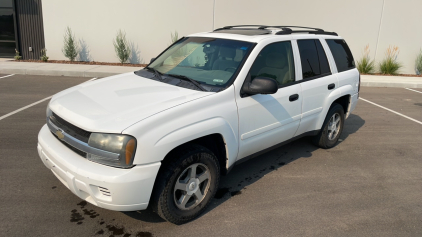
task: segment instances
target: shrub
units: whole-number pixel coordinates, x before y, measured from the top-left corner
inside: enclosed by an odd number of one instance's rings
[[[420,75],[422,74],[422,49],[421,49],[416,59],[415,65],[416,71],[417,74]]]
[[[127,61],[131,53],[131,52],[128,41],[127,41],[126,37],[126,33],[121,30],[119,30],[113,43],[117,57],[119,58],[119,60],[122,64]]]
[[[18,52],[16,48],[15,50],[15,54],[16,53],[14,57],[16,61],[17,60],[19,60],[23,57],[20,56],[19,50]]]
[[[46,55],[46,51],[47,51],[45,48],[41,50],[41,55],[40,59],[45,62],[47,62],[49,57]]]
[[[65,57],[69,59],[70,61],[74,61],[78,54],[79,48],[79,47],[75,39],[75,35],[72,32],[70,28],[71,27],[67,27],[64,36],[64,45],[62,51]]]
[[[175,43],[178,39],[179,40],[178,32],[176,30],[173,35],[172,31],[171,34],[171,44]]]
[[[387,50],[386,49],[385,57],[381,62],[379,65],[380,72],[383,74],[396,75],[397,75],[399,71],[402,67],[402,64],[397,61],[397,59],[399,52],[399,48],[396,46],[389,46]]]
[[[375,65],[375,63],[373,59],[372,61],[369,55],[370,51],[369,49],[369,45],[366,45],[364,49],[363,56],[361,59],[357,61],[357,69],[358,69],[360,73],[367,74],[374,73]]]

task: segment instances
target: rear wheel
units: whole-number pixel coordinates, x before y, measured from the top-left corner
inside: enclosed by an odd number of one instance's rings
[[[333,104],[328,112],[321,130],[313,139],[313,143],[318,146],[322,148],[326,149],[334,147],[337,143],[341,133],[343,129],[344,121],[344,110],[342,106],[338,104]]]
[[[153,209],[164,219],[175,224],[182,224],[190,221],[197,217],[205,210],[216,191],[218,187],[220,172],[219,162],[214,154],[204,147],[197,145],[188,145],[172,153],[170,158],[171,162],[164,163],[157,178],[157,182],[153,194]]]

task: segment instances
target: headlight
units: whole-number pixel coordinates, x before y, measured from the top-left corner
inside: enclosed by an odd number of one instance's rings
[[[52,114],[52,111],[49,107],[49,103],[46,110],[46,113],[47,123],[49,118]]]
[[[118,154],[118,157],[114,158],[89,154],[87,158],[92,161],[103,164],[123,168],[128,168],[132,167],[134,157],[136,149],[136,139],[131,136],[127,135],[116,134],[112,134],[92,133],[89,138],[88,145],[98,149],[116,154]]]

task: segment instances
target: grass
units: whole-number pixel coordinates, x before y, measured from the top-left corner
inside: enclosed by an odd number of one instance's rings
[[[399,52],[399,48],[396,46],[389,46],[387,50],[386,49],[385,57],[381,62],[379,65],[379,70],[381,74],[392,75],[396,75],[398,74],[400,69],[403,67],[401,63],[397,61],[397,59]]]
[[[373,59],[372,61],[369,55],[370,54],[369,45],[366,45],[364,49],[363,56],[360,60],[357,61],[357,68],[361,74],[370,74],[375,72],[375,63]]]

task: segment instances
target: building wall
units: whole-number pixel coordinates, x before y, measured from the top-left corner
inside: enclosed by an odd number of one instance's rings
[[[78,0],[69,1],[61,0],[43,0],[43,11],[46,47],[51,59],[65,59],[61,51],[64,31],[67,25],[71,27],[82,47],[82,60],[117,62],[112,41],[118,29],[125,30],[134,52],[131,58],[132,63],[145,63],[157,55],[170,44],[170,33],[177,30],[181,36],[199,32],[208,31],[227,25],[246,24],[281,25],[298,25],[322,28],[328,31],[334,31],[346,39],[356,59],[361,57],[364,46],[368,44],[371,50],[371,57],[379,61],[384,57],[384,53],[389,45],[397,45],[400,49],[399,59],[404,65],[402,73],[415,73],[414,62],[417,54],[422,46],[422,33],[420,29],[422,0],[356,0],[352,1],[342,0],[324,0],[320,1],[304,0],[262,0],[258,1],[230,0],[181,0],[177,1],[165,0],[148,1],[144,0],[92,0],[88,1]]]

